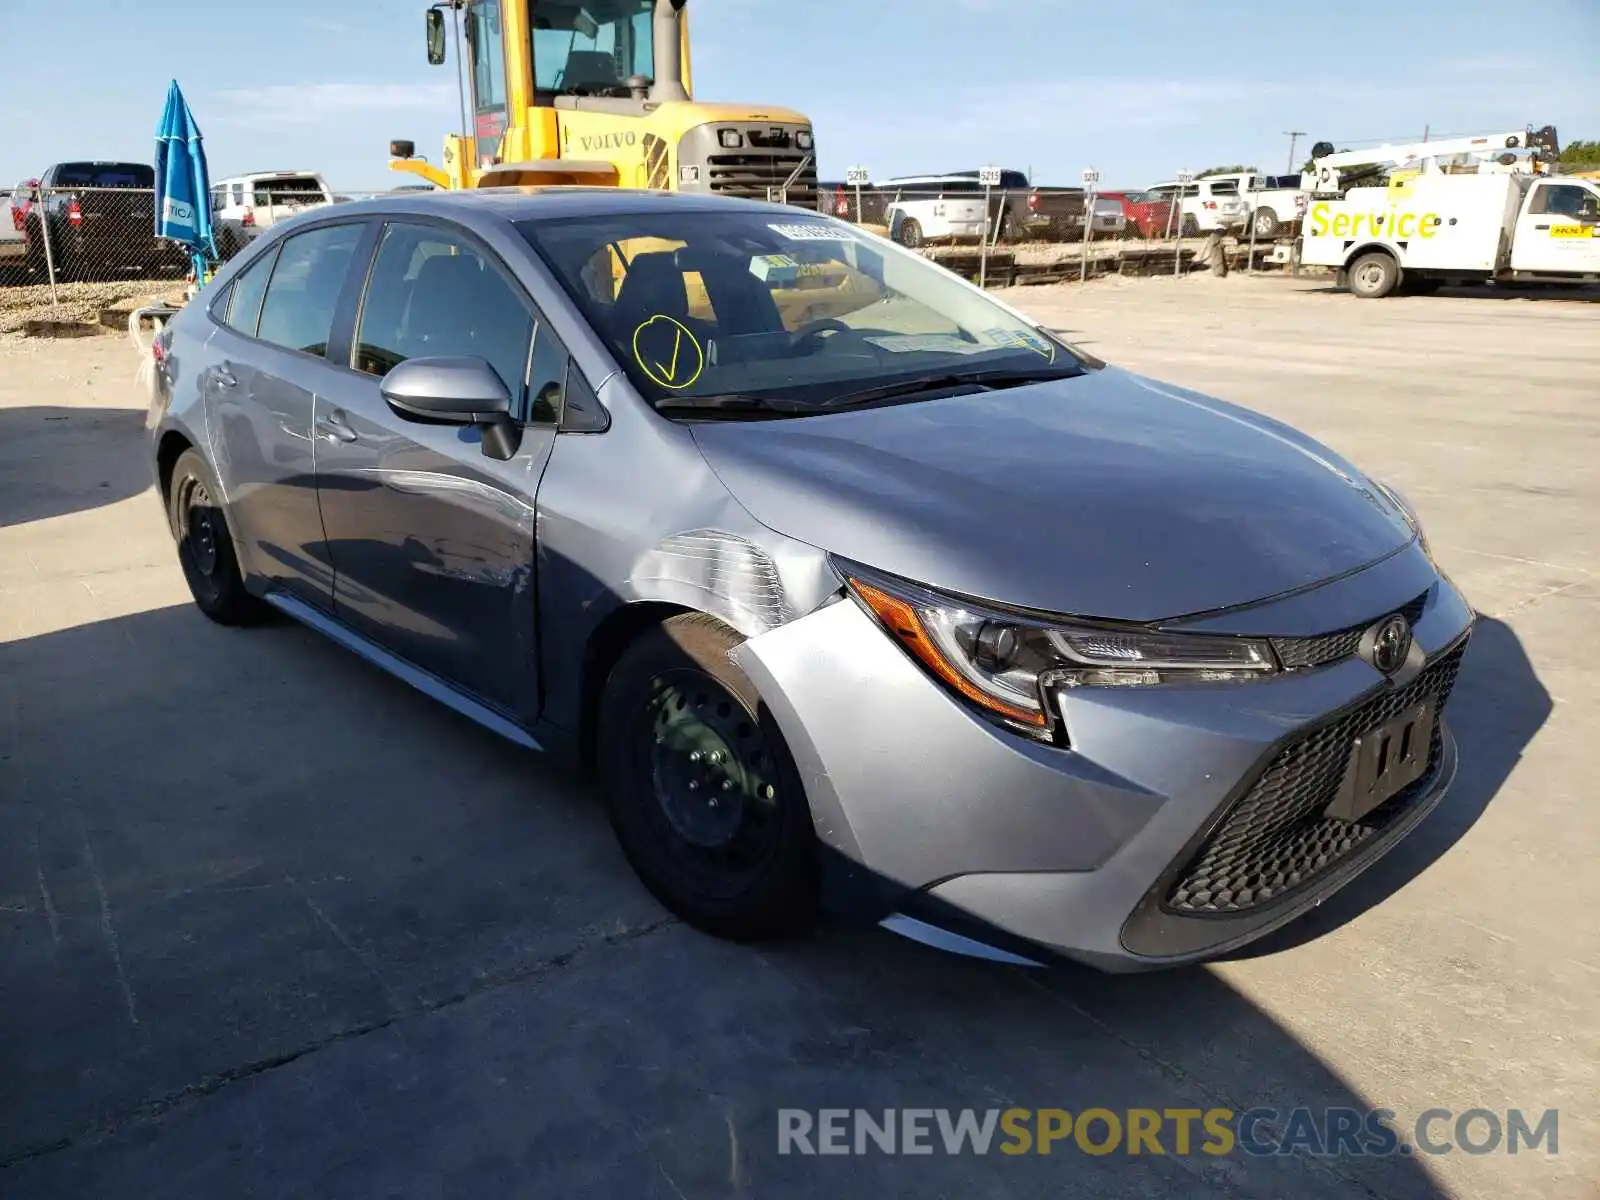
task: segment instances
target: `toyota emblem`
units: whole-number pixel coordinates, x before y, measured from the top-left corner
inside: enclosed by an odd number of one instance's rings
[[[1403,615],[1395,614],[1386,618],[1375,627],[1371,652],[1373,666],[1386,675],[1393,675],[1405,664],[1411,647],[1412,635],[1410,624]]]

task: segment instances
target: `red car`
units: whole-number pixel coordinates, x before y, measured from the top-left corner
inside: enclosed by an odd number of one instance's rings
[[[1146,192],[1113,192],[1097,193],[1101,198],[1119,201],[1130,232],[1136,231],[1138,236],[1145,238],[1161,238],[1169,235],[1173,222],[1171,197],[1151,196]]]

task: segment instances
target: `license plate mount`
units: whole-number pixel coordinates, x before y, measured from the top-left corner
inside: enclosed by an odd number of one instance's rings
[[[1435,721],[1435,698],[1430,698],[1409,707],[1394,719],[1355,738],[1338,793],[1324,811],[1327,817],[1347,822],[1358,821],[1422,777],[1428,769]]]

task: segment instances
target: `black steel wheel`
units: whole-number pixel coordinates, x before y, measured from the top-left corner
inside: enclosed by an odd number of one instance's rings
[[[741,640],[730,628],[704,614],[683,614],[640,636],[613,668],[602,695],[597,753],[611,821],[627,858],[645,884],[667,908],[708,933],[738,939],[774,936],[801,931],[814,923],[817,905],[816,844],[804,791],[782,737],[752,685],[727,655]]]
[[[265,615],[265,606],[245,589],[226,518],[218,499],[219,493],[205,461],[196,450],[185,451],[175,463],[168,487],[168,516],[184,575],[197,606],[212,620],[228,625],[248,623]]]

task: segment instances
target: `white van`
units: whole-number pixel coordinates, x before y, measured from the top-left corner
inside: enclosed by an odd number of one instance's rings
[[[873,185],[885,195],[884,222],[889,226],[891,239],[909,248],[917,248],[930,241],[955,240],[982,240],[987,226],[984,190],[975,177],[955,175],[926,175],[894,178]]]
[[[225,259],[229,258],[263,230],[306,209],[333,203],[335,197],[320,174],[309,171],[275,171],[234,176],[212,182],[211,201],[219,254]]]

